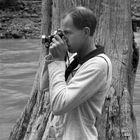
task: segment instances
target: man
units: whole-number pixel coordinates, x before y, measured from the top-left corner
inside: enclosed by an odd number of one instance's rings
[[[49,85],[49,97],[51,108],[52,113],[50,120],[50,129],[49,131],[51,139],[62,140],[97,140],[98,136],[97,131],[95,127],[95,123],[96,117],[101,114],[103,104],[111,83],[112,73],[112,68],[110,60],[104,53],[102,47],[96,48],[96,47],[93,41],[93,36],[95,31],[96,25],[96,19],[92,11],[84,7],[76,7],[76,8],[67,13],[62,20],[61,28],[64,32],[65,38],[61,38],[59,35],[55,35],[50,46],[49,51],[52,59],[48,65]],[[77,55],[72,63],[66,70],[66,64],[64,60],[66,55],[67,50],[72,53],[77,53]]]

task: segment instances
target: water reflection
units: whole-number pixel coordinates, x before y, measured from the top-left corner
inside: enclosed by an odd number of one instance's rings
[[[7,140],[13,125],[19,117],[30,95],[30,93],[35,75],[38,67],[38,62],[39,58],[40,50],[41,49],[39,40],[0,40],[0,140]]]

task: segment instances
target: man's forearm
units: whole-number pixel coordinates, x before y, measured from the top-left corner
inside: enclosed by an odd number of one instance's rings
[[[53,61],[53,60],[51,55],[46,55],[48,56],[45,56],[42,62],[42,66],[41,64],[42,67],[40,69],[40,90],[46,90],[44,89],[49,88],[49,81],[48,68],[48,64],[52,63]]]

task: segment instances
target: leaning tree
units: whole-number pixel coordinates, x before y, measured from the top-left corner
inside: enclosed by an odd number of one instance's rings
[[[113,66],[113,77],[112,84],[104,105],[102,115],[100,118],[97,118],[96,124],[99,134],[99,140],[138,140],[136,125],[136,120],[133,111],[133,100],[134,86],[135,76],[134,67],[132,61],[133,52],[132,43],[132,31],[131,10],[130,8],[131,0],[42,0],[42,34],[48,35],[55,30],[59,28],[60,24],[61,17],[64,11],[69,8],[80,5],[88,7],[93,10],[97,18],[98,23],[96,31],[93,39],[94,39],[96,43],[104,46],[106,54],[111,58]],[[40,90],[40,82],[41,70],[44,64],[43,61],[44,53],[43,55],[44,47],[42,45],[42,52],[40,56],[40,64],[36,75],[31,93],[31,96],[21,116],[15,125],[10,135],[9,140],[46,140],[48,135],[48,129],[50,110],[50,106],[49,102],[48,97],[49,90],[43,91]],[[48,84],[48,78],[45,84]],[[47,67],[46,69],[46,75],[47,73]]]

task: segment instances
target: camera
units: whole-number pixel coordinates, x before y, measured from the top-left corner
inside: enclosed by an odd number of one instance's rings
[[[48,45],[52,42],[52,38],[53,39],[55,35],[59,35],[61,38],[64,37],[64,34],[62,30],[59,29],[55,31],[54,34],[50,35],[46,37],[45,35],[42,35],[42,42],[43,44],[47,43]]]

